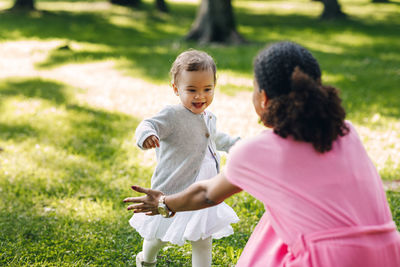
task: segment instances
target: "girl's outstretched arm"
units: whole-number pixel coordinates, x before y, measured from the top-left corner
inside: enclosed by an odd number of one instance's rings
[[[167,106],[154,116],[146,119],[141,122],[137,127],[135,131],[135,135],[137,142],[137,146],[142,149],[156,148],[158,142],[171,134],[174,128],[174,124],[175,112],[170,106]],[[153,135],[156,140],[152,141],[156,144],[149,146],[145,142]]]
[[[198,210],[216,205],[232,195],[241,191],[241,189],[228,181],[222,172],[213,178],[195,183],[182,192],[166,196],[165,203],[170,210],[175,212],[180,211]],[[158,214],[158,200],[164,194],[160,191],[133,186],[132,189],[138,192],[147,194],[146,196],[136,197],[130,197],[125,199],[124,202],[132,202],[137,204],[130,205],[127,209],[138,213],[143,212],[149,215],[154,215]]]

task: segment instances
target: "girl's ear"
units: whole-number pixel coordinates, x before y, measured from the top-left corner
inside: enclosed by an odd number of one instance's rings
[[[172,83],[172,85],[174,92],[177,96],[179,96],[179,92],[177,87],[175,83]]]

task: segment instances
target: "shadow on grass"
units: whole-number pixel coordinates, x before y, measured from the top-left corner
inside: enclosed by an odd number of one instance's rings
[[[399,38],[398,34],[396,34],[396,29],[400,23],[400,19],[395,12],[386,15],[385,20],[380,21],[370,20],[365,20],[353,17],[349,17],[336,20],[321,20],[316,17],[306,15],[296,14],[279,15],[277,14],[254,14],[243,9],[237,8],[236,10],[238,25],[250,27],[255,31],[263,29],[275,32],[277,31],[284,35],[291,36],[288,34],[299,33],[297,34],[311,32],[315,35],[325,36],[329,34],[344,32],[348,31],[375,37],[380,38]],[[256,41],[264,36],[254,35]]]
[[[73,138],[69,139],[64,145],[69,152],[75,154],[84,155],[95,161],[101,162],[111,160],[118,155],[119,146],[121,141],[128,136],[132,136],[135,129],[138,123],[138,120],[123,114],[109,112],[102,110],[98,110],[84,106],[70,104],[66,106],[68,112],[74,115],[68,122],[73,129]]]
[[[5,121],[0,121],[0,139],[4,141],[13,142],[22,149],[23,153],[17,157],[19,161],[25,159],[27,166],[37,166],[35,170],[28,170],[17,175],[16,180],[23,181],[18,187],[18,191],[22,194],[32,193],[32,187],[49,196],[55,195],[61,197],[78,195],[91,198],[101,197],[110,198],[122,190],[113,188],[109,184],[122,177],[133,177],[132,181],[138,182],[135,177],[144,179],[149,176],[148,170],[128,161],[131,156],[136,153],[134,145],[127,147],[123,144],[133,138],[134,131],[138,123],[137,119],[124,114],[101,110],[78,104],[69,96],[74,89],[60,83],[38,79],[0,80],[0,99],[3,104],[15,97],[22,103],[28,103],[33,99],[39,101],[32,115],[27,116],[25,110],[19,111],[19,105],[7,107],[4,116]]]
[[[0,109],[4,110],[0,120],[0,141],[8,147],[0,154],[7,162],[13,161],[12,167],[2,166],[0,178],[0,229],[0,241],[2,248],[0,259],[0,265],[58,265],[68,263],[76,265],[107,265],[111,263],[118,265],[133,264],[132,254],[139,250],[142,238],[129,227],[127,220],[130,213],[126,212],[122,199],[131,194],[129,187],[130,183],[149,176],[146,169],[139,166],[130,159],[132,152],[125,144],[132,136],[138,120],[127,115],[95,109],[84,105],[77,104],[70,95],[74,89],[60,83],[41,79],[10,79],[0,81]],[[26,103],[35,100],[37,112],[28,116],[18,109],[18,103]],[[110,216],[95,218],[96,208],[110,210]],[[85,205],[92,205],[92,214],[84,214]],[[43,112],[50,107],[56,112],[50,113]]]
[[[182,5],[171,9],[179,13],[179,18],[174,14],[169,15],[156,13],[145,8],[121,14],[112,10],[103,13],[87,12],[44,12],[39,16],[33,16],[28,13],[9,13],[0,14],[0,39],[27,38],[38,38],[42,40],[47,40],[57,38],[87,44],[101,45],[102,47],[94,51],[86,50],[76,51],[54,50],[46,61],[37,64],[41,68],[54,67],[71,62],[78,63],[97,60],[112,59],[122,59],[129,63],[126,67],[135,71],[143,69],[143,74],[155,79],[164,81],[168,79],[168,74],[170,65],[176,56],[180,47],[179,41],[182,37],[182,25],[189,27],[193,19],[195,10],[189,5]],[[113,23],[113,19],[119,19],[125,17],[131,21],[131,25],[127,26]]]
[[[194,18],[197,6],[178,3],[171,4],[171,13],[167,15],[154,12],[150,3],[145,3],[144,8],[121,14],[111,8],[105,12],[46,12],[40,17],[12,14],[1,14],[0,28],[7,30],[0,30],[0,38],[12,38],[15,33],[19,36],[30,38],[50,39],[57,38],[80,42],[105,45],[107,49],[96,51],[63,51],[53,50],[48,59],[37,65],[43,68],[52,67],[71,62],[81,62],[108,59],[124,59],[127,63],[123,66],[129,69],[138,70],[151,79],[162,81],[168,80],[168,71],[171,63],[179,52],[189,47],[198,47],[197,44],[181,42],[181,38],[187,33]],[[325,42],[343,49],[342,59],[352,57],[358,48],[343,43],[329,36],[346,32],[353,32],[359,35],[372,36],[381,40],[373,45],[369,51],[383,51],[390,49],[397,53],[393,48],[399,40],[397,31],[399,20],[388,17],[385,21],[377,22],[352,19],[333,21],[320,21],[315,17],[300,15],[253,14],[247,10],[236,8],[235,12],[237,17],[238,25],[250,29],[245,37],[253,43],[242,47],[230,47],[222,46],[200,47],[212,54],[216,59],[219,69],[226,69],[251,74],[252,70],[252,61],[258,50],[267,43],[284,39],[294,39],[301,36],[307,39],[311,37],[315,42]],[[112,23],[112,17],[126,17],[132,21],[129,26]],[[327,57],[331,54],[326,52]],[[332,57],[338,56],[333,53]]]
[[[4,98],[10,96],[24,96],[28,98],[38,98],[48,100],[53,102],[57,104],[62,104],[67,102],[67,99],[65,89],[65,85],[57,82],[49,82],[41,79],[35,78],[31,79],[27,78],[28,79],[17,79],[9,80],[4,83],[0,83],[0,97]]]
[[[67,124],[70,129],[63,134],[71,135],[70,139],[67,138],[63,144],[59,143],[59,139],[65,139],[62,132],[56,133],[61,128],[56,128],[51,125],[54,121],[48,121],[48,124],[40,130],[41,134],[40,138],[55,142],[54,145],[62,146],[68,151],[73,154],[77,154],[89,157],[93,160],[101,161],[110,159],[115,156],[117,149],[112,142],[114,140],[119,140],[132,133],[136,127],[138,120],[123,114],[110,112],[76,104],[71,98],[69,90],[75,90],[59,82],[49,81],[37,78],[31,79],[10,79],[0,83],[0,99],[5,100],[9,97],[16,96],[22,96],[27,99],[40,99],[49,101],[55,109],[61,108],[70,116],[66,117],[48,117],[57,120],[62,120],[62,123]],[[25,131],[17,125],[15,127],[8,125],[9,132],[5,126],[3,134],[10,133],[19,128],[21,132],[27,133],[32,132],[36,125],[24,125],[27,126]],[[31,121],[36,120],[41,121],[46,115],[31,117]],[[55,139],[48,139],[49,136]]]
[[[28,138],[34,137],[34,138],[38,136],[38,133],[31,125],[27,124],[18,124],[0,123],[0,139],[7,140],[12,139],[18,142],[24,140]]]
[[[166,22],[162,21],[153,23],[151,16],[147,14],[146,15],[135,18],[135,13],[132,14],[131,19],[139,19],[144,20],[145,29],[139,28],[118,25],[114,24],[110,21],[110,17],[122,15],[113,13],[77,12],[53,11],[40,12],[40,15],[31,14],[30,12],[19,12],[15,13],[11,12],[0,14],[1,21],[0,25],[7,25],[8,29],[3,28],[0,32],[0,39],[12,38],[15,33],[22,37],[35,37],[44,40],[58,38],[83,42],[101,44],[113,46],[129,46],[133,43],[136,45],[144,45],[161,38],[176,38],[177,36],[172,33],[168,33],[162,30],[159,26]]]
[[[42,66],[48,66],[73,61],[77,58],[90,60],[103,59],[113,55],[117,58],[125,57],[135,65],[155,60],[161,53],[155,53],[151,55],[156,48],[172,48],[188,32],[193,21],[197,6],[180,3],[171,4],[171,14],[155,13],[150,3],[145,3],[141,9],[121,14],[111,8],[105,12],[50,12],[46,11],[40,16],[29,16],[29,14],[11,13],[2,14],[0,25],[4,30],[0,31],[0,38],[12,38],[17,31],[18,36],[46,39],[60,38],[75,41],[106,45],[111,49],[108,53],[98,52],[83,52],[76,57],[60,56],[53,60],[49,58],[48,62],[43,62]],[[245,64],[224,64],[222,59],[219,67],[223,68],[227,67],[234,70],[251,72],[251,62],[257,50],[266,43],[282,39],[293,39],[290,37],[312,35],[324,38],[332,34],[347,32],[353,32],[386,40],[393,38],[398,39],[397,28],[400,20],[387,17],[386,21],[376,22],[351,19],[332,21],[320,21],[315,17],[300,15],[253,14],[245,9],[236,8],[235,12],[239,26],[249,27],[251,31],[245,36],[257,47],[245,47],[251,50],[250,57],[245,57]],[[244,50],[223,46],[215,50],[222,54],[222,58],[237,58]],[[127,17],[131,22],[129,26],[112,23],[112,17]],[[143,62],[141,53],[131,53],[143,47],[148,47],[148,59]],[[140,66],[146,70],[149,76],[153,76],[151,70],[156,65]],[[172,61],[178,51],[173,51],[165,58]],[[196,45],[192,43],[183,43],[182,48]],[[331,44],[336,44],[335,40],[329,40]],[[278,38],[275,32],[279,32]],[[226,63],[232,63],[228,59]],[[161,61],[166,63],[165,59]]]
[[[2,244],[2,252],[0,255],[0,264],[5,265],[21,266],[36,265],[46,266],[49,265],[63,265],[67,264],[78,265],[94,265],[99,266],[103,265],[130,266],[134,265],[132,255],[136,251],[140,251],[141,237],[128,226],[127,222],[121,223],[119,217],[114,217],[105,221],[101,220],[90,222],[77,220],[73,217],[57,215],[53,212],[45,214],[39,214],[25,209],[16,210],[0,211],[0,223],[2,230],[0,234],[0,240]]]

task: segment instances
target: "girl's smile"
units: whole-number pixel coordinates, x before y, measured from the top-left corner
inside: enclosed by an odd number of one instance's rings
[[[205,106],[206,102],[199,102],[197,103],[195,102],[191,104],[193,105],[193,106],[198,109],[199,109],[203,107],[204,104]]]
[[[192,112],[196,114],[201,114],[212,102],[214,94],[215,81],[214,80],[214,74],[212,70],[189,71],[183,70],[179,75],[177,80],[172,85],[174,89],[175,94],[179,96],[182,104],[188,109]]]

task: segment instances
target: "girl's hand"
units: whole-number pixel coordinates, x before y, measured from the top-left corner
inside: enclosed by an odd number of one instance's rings
[[[158,209],[158,205],[159,199],[163,194],[161,191],[144,188],[137,186],[132,186],[131,188],[136,191],[142,193],[146,194],[145,196],[137,197],[129,197],[125,199],[124,198],[124,202],[130,202],[137,203],[139,204],[134,204],[127,207],[127,210],[133,210],[135,214],[136,213],[144,213],[147,215],[155,215],[159,214]]]
[[[155,148],[160,146],[159,143],[159,139],[154,135],[150,135],[152,136],[147,137],[145,141],[143,143],[143,145],[142,145],[144,149],[148,149]]]

